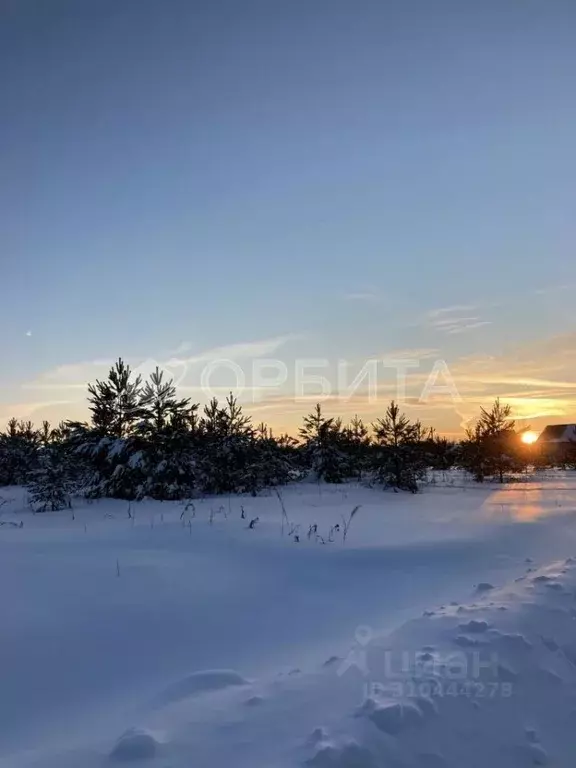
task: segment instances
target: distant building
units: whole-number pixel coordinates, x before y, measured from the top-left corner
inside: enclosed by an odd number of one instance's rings
[[[563,424],[559,425],[548,425],[539,436],[537,442],[541,445],[565,444],[576,443],[576,424]]]
[[[548,425],[539,436],[536,444],[540,449],[543,455],[547,456],[556,460],[573,460],[576,452],[576,424],[561,424],[559,425]]]

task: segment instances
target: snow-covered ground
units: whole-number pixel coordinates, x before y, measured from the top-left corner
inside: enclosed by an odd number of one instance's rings
[[[77,502],[72,511],[33,516],[26,507],[23,489],[1,489],[0,496],[11,501],[0,508],[0,764],[7,767],[92,768],[129,761],[147,768],[264,768],[305,765],[330,768],[524,766],[543,764],[574,766],[576,754],[576,562],[576,478],[559,472],[543,480],[508,486],[429,486],[420,495],[386,493],[357,486],[296,485],[281,491],[287,518],[276,495],[204,499],[188,509],[177,503]],[[360,504],[343,543],[343,520]]]

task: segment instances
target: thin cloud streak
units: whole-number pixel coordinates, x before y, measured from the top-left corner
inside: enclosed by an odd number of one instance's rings
[[[450,335],[460,334],[465,332],[492,324],[491,321],[482,321],[478,321],[469,323],[465,321],[460,321],[459,324],[455,324],[446,328],[446,333]]]
[[[491,324],[491,321],[483,319],[478,313],[470,314],[478,310],[478,305],[470,305],[462,304],[428,310],[425,320],[424,325],[430,327],[439,332],[449,335],[453,335],[465,333]]]
[[[252,342],[246,342],[208,349],[196,355],[185,358],[173,357],[165,361],[153,362],[160,367],[175,368],[210,362],[223,359],[232,360],[251,359],[273,354],[290,341],[301,337],[294,335],[286,335]],[[42,374],[35,380],[22,384],[22,389],[82,389],[97,378],[105,377],[116,360],[106,359],[63,365]],[[146,362],[145,360],[126,357],[125,361],[134,368]]]
[[[168,367],[173,367],[185,365],[192,365],[225,359],[230,360],[257,358],[272,354],[289,342],[303,337],[289,334],[282,336],[251,342],[240,343],[209,349],[197,355],[186,358],[173,357],[162,364]]]
[[[437,308],[429,311],[427,316],[431,319],[440,318],[447,314],[450,314],[464,312],[470,312],[475,310],[478,308],[474,305],[466,304],[460,305],[454,305],[441,308]]]

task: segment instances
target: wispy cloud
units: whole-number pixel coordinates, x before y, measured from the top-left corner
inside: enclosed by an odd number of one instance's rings
[[[22,384],[22,389],[84,389],[89,382],[106,375],[110,368],[114,363],[113,359],[107,360],[94,360],[62,365],[41,374],[35,380]]]
[[[134,369],[145,371],[152,370],[157,366],[167,369],[180,369],[180,373],[175,370],[175,379],[181,379],[181,368],[218,360],[233,360],[252,359],[273,354],[290,341],[300,337],[293,335],[285,335],[266,339],[239,343],[207,349],[189,357],[171,357],[166,360],[159,359],[126,357],[125,361]],[[105,376],[115,361],[111,359],[102,359],[58,366],[41,374],[35,379],[22,385],[22,389],[74,390],[85,390],[87,384]],[[178,347],[183,351],[185,342]]]
[[[458,313],[469,312],[474,311],[477,307],[473,305],[463,305],[453,305],[445,307],[433,309],[428,312],[428,317],[431,319],[440,318],[446,315],[450,315]]]
[[[441,330],[445,331],[448,335],[452,335],[464,333],[485,326],[490,325],[492,321],[482,320],[478,318],[462,318],[449,325],[443,327]]]
[[[437,331],[449,335],[461,334],[491,324],[491,321],[483,319],[477,314],[470,314],[478,308],[474,305],[465,305],[465,304],[433,309],[427,313],[426,324],[430,326]]]
[[[183,358],[173,357],[163,363],[168,367],[205,363],[217,360],[233,360],[257,358],[273,354],[290,341],[300,338],[296,335],[289,334],[268,339],[240,343],[208,349],[192,356]]]
[[[189,341],[182,341],[174,350],[169,350],[168,355],[180,355],[193,349],[193,343]]]

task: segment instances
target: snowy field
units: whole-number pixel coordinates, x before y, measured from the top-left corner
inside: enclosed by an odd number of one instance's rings
[[[285,516],[278,496],[207,498],[187,508],[179,503],[77,502],[71,511],[32,516],[21,488],[2,489],[0,515],[0,763],[3,767],[90,768],[126,763],[149,768],[280,768],[307,765],[323,768],[454,767],[575,766],[576,754],[576,559],[576,477],[562,472],[541,480],[506,486],[429,486],[419,496],[357,487],[299,484],[281,491]],[[358,508],[343,542],[343,523],[358,504]]]

